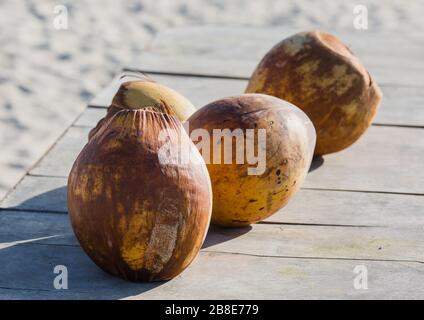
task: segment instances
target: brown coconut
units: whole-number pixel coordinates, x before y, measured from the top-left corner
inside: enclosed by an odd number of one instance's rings
[[[370,125],[377,111],[382,95],[379,88],[357,57],[337,38],[327,33],[318,31],[310,31],[296,34],[282,41],[272,48],[263,58],[252,75],[245,92],[252,93],[263,93],[275,96],[291,102],[303,110],[313,122],[317,133],[317,142],[315,154],[320,155],[336,152],[348,147],[356,141],[366,130]]]
[[[258,94],[246,94],[227,98],[210,103],[194,113],[188,120],[191,139],[196,143],[205,156],[203,140],[205,136],[198,135],[197,129],[205,129],[210,137],[209,149],[210,157],[205,158],[212,183],[213,195],[213,202],[212,223],[227,226],[242,226],[251,224],[265,219],[286,205],[301,186],[310,166],[315,144],[315,131],[310,120],[300,109],[289,103],[280,99],[266,95]],[[255,130],[254,151],[257,157],[259,148],[264,148],[266,158],[265,167],[256,174],[249,174],[249,168],[253,168],[258,165],[248,163],[246,157],[244,163],[237,163],[237,148],[241,146],[234,137],[227,145],[224,139],[212,139],[215,129],[223,130],[228,129],[233,133],[240,128],[244,134],[246,143],[242,145],[247,149],[247,129]],[[260,128],[266,133],[266,144],[258,145]],[[214,152],[221,153],[221,162],[214,163]],[[225,163],[225,154],[229,154],[231,158],[231,163]]]
[[[210,220],[212,200],[210,181],[206,166],[198,151],[188,137],[178,119],[171,115],[159,112],[154,108],[147,107],[138,110],[130,109],[122,110],[106,121],[92,137],[79,155],[74,164],[68,180],[68,203],[70,219],[76,236],[84,250],[97,265],[109,273],[134,281],[150,281],[171,279],[184,270],[196,256],[204,240]],[[189,155],[188,162],[175,161],[175,153],[163,152],[164,143],[174,151],[184,144]],[[168,134],[162,139],[160,135],[164,132]]]

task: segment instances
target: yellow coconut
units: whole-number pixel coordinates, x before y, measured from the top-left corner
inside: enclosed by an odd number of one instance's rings
[[[90,131],[89,135],[89,139],[93,136],[106,121],[114,116],[118,112],[122,110],[136,110],[143,106],[148,106],[153,110],[173,115],[182,122],[186,121],[188,118],[196,109],[189,100],[174,90],[163,85],[148,79],[143,80],[130,81],[122,83],[119,89],[114,97],[105,117],[101,119],[95,128]]]
[[[212,181],[213,203],[212,222],[223,226],[239,226],[248,225],[265,219],[286,205],[303,183],[312,159],[315,142],[315,131],[310,120],[300,109],[289,103],[277,98],[260,94],[247,94],[226,98],[210,103],[193,114],[188,120],[190,136],[202,152]]]
[[[246,89],[246,93],[263,93],[275,96],[293,103],[304,111],[312,121],[317,133],[317,142],[315,154],[320,155],[336,152],[348,147],[356,141],[366,130],[370,125],[377,111],[382,95],[379,88],[357,57],[338,39],[330,34],[318,31],[310,31],[296,34],[282,41],[272,48],[263,58],[252,75]]]

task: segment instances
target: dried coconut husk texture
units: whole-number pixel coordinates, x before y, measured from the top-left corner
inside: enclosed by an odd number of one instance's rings
[[[132,281],[150,281],[171,279],[184,270],[196,256],[204,240],[210,219],[212,200],[210,180],[204,161],[184,130],[180,122],[174,116],[145,109],[143,110],[121,110],[105,122],[84,148],[73,165],[68,182],[68,204],[70,217],[73,229],[82,247],[94,262],[105,271]],[[176,153],[162,153],[164,141],[168,144],[167,150],[177,150],[180,143],[185,146],[190,156],[188,162],[180,163],[176,160]],[[170,133],[159,138],[161,132]]]
[[[370,125],[376,113],[382,97],[381,91],[368,72],[356,56],[337,38],[327,33],[315,31],[296,34],[282,41],[272,48],[263,58],[252,75],[246,89],[246,93],[263,93],[275,96],[293,103],[304,111],[312,121],[317,131],[317,142],[315,154],[320,155],[337,152],[353,144],[366,130]]]
[[[224,226],[243,226],[258,222],[265,219],[286,205],[299,189],[305,178],[311,163],[316,138],[314,128],[310,120],[300,109],[285,101],[271,96],[260,94],[246,94],[227,98],[210,103],[197,111],[188,119],[192,139],[197,140],[194,129],[205,129],[212,138],[215,129],[228,129],[232,132],[241,128],[245,136],[248,129],[255,131],[254,151],[257,156],[259,148],[265,149],[266,161],[264,171],[257,175],[249,174],[248,169],[257,165],[248,163],[246,157],[244,163],[237,163],[236,151],[241,145],[237,145],[237,139],[233,138],[231,144],[227,144],[220,139],[215,139],[210,146],[210,161],[207,165],[212,182],[213,196],[213,203],[212,222]],[[266,145],[258,145],[258,130],[266,130]],[[222,153],[221,162],[213,163],[214,150]],[[232,157],[232,164],[226,164],[223,160],[228,152]],[[246,138],[246,145],[252,141]]]
[[[151,80],[144,80],[128,81],[121,84],[119,89],[114,97],[110,106],[108,107],[106,116],[99,121],[95,128],[92,129],[89,134],[89,140],[95,134],[106,121],[114,116],[119,111],[128,109],[133,110],[144,108],[148,108],[155,111],[168,114],[173,115],[181,121],[183,122],[196,110],[189,100],[174,90]]]

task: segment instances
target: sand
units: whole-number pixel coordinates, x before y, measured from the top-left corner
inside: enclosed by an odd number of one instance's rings
[[[46,151],[65,129],[84,108],[89,99],[119,71],[121,66],[135,60],[156,33],[175,26],[190,25],[266,26],[285,25],[303,30],[314,28],[329,30],[353,29],[353,7],[359,3],[368,7],[369,30],[376,31],[409,32],[424,32],[424,1],[417,0],[363,1],[317,1],[301,0],[285,1],[257,0],[253,1],[235,0],[144,0],[140,1],[92,0],[66,1],[0,0],[0,189],[0,199]],[[68,11],[68,29],[55,29],[55,8],[58,4],[66,6]]]

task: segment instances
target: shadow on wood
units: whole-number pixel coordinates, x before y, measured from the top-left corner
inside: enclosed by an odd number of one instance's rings
[[[78,246],[41,244],[35,241],[30,244],[20,244],[0,250],[0,261],[2,261],[2,268],[0,268],[0,287],[7,290],[9,295],[15,290],[20,299],[118,299],[143,293],[159,286],[166,282],[144,283],[127,282],[104,272],[94,264]],[[68,289],[56,289],[54,283],[56,277],[64,275],[63,271],[55,274],[54,269],[57,265],[66,267],[68,279]],[[0,289],[0,300],[5,293]]]
[[[67,213],[67,190],[66,186],[55,188],[52,185],[50,190],[38,194],[40,186],[35,185],[31,186],[28,186],[28,190],[23,190],[19,193],[17,192],[9,198],[6,198],[2,205],[2,209],[9,210],[19,210],[48,212],[63,213]],[[24,199],[25,194],[27,196],[33,195],[32,196]]]
[[[310,172],[314,171],[320,167],[324,164],[324,158],[321,156],[314,156],[310,166],[309,171]]]
[[[243,235],[249,232],[253,228],[250,226],[235,228],[227,228],[214,225],[211,224],[208,231],[207,235],[202,248],[206,248],[214,246],[214,245],[228,241]]]

